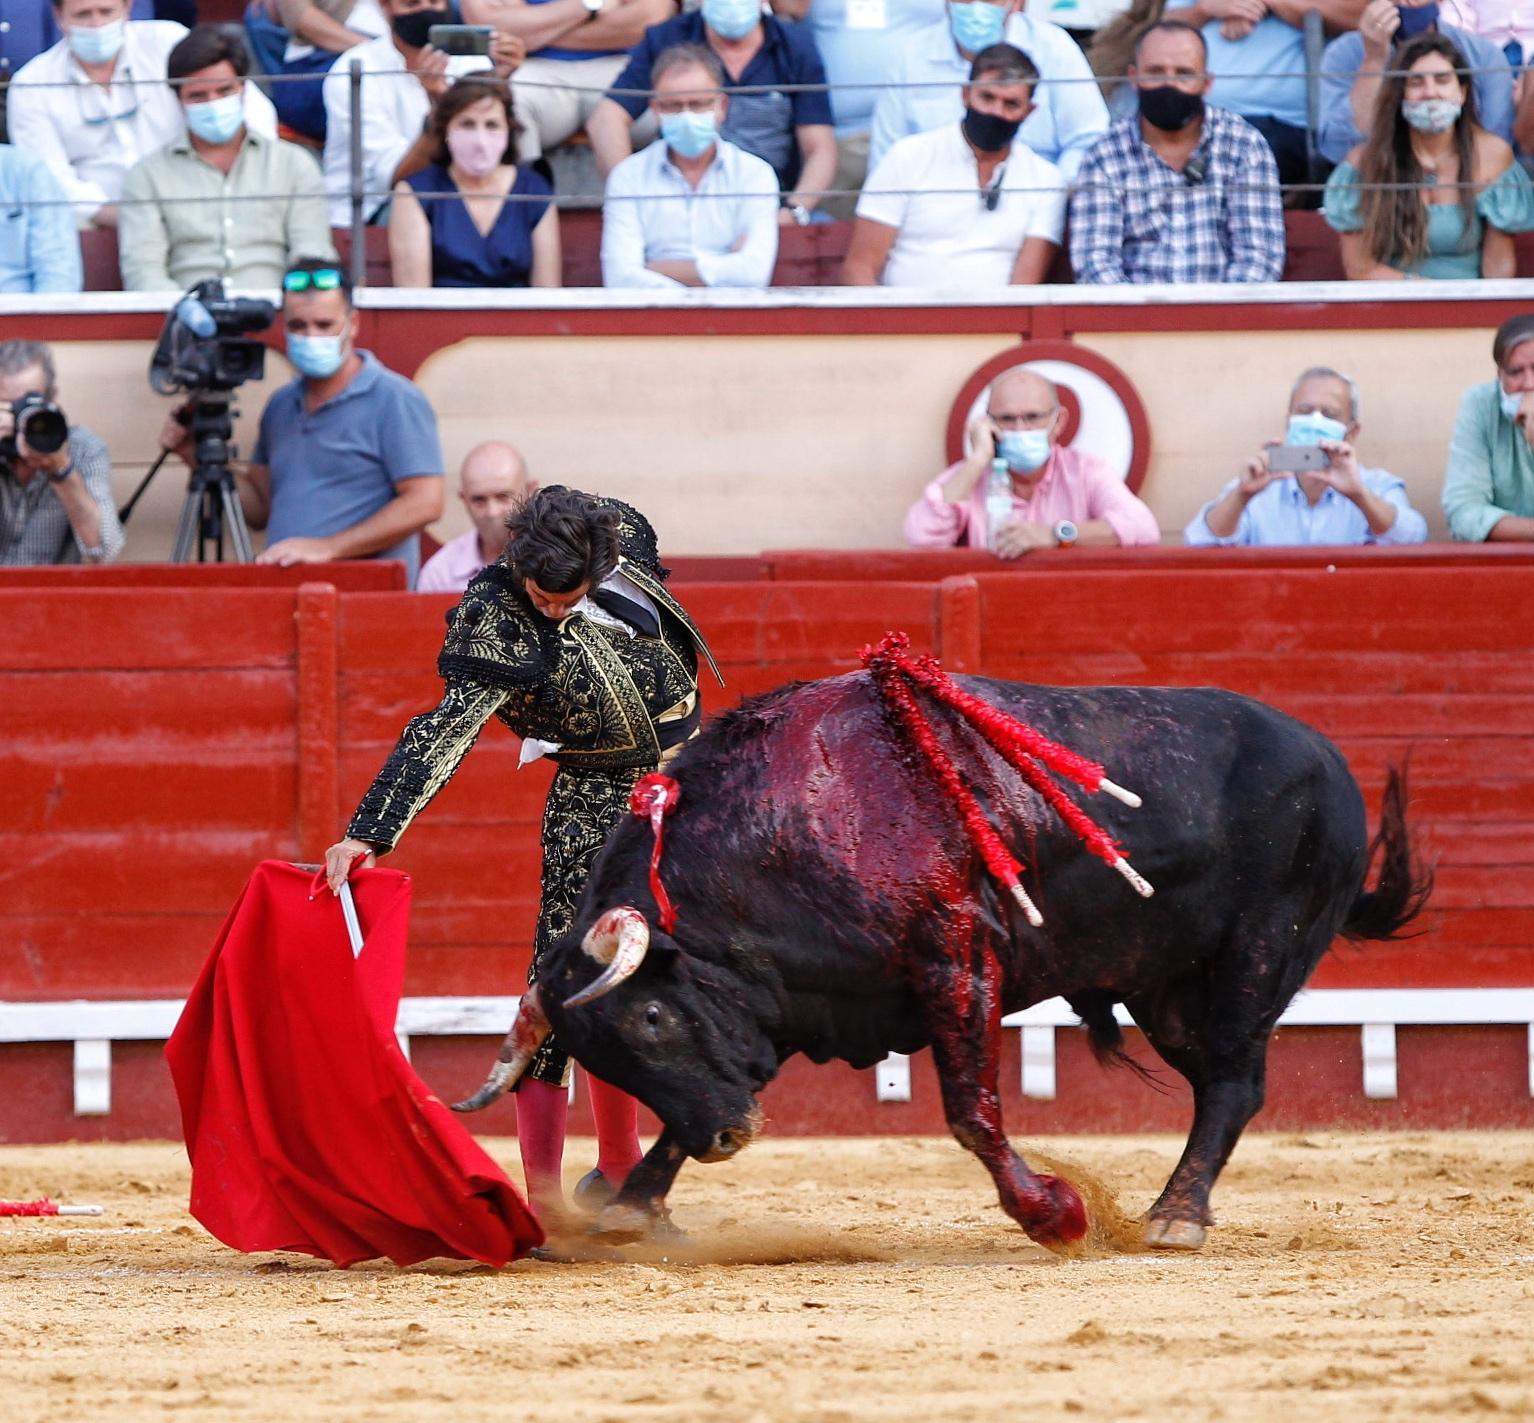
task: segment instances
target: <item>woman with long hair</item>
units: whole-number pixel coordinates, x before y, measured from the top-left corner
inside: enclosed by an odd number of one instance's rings
[[[426,126],[435,146],[429,164],[396,185],[388,232],[393,281],[399,287],[558,287],[561,283],[560,232],[551,184],[541,165],[517,166],[516,125],[510,88],[501,80],[474,75],[458,80],[436,100]]]
[[[1351,152],[1328,180],[1323,207],[1327,222],[1339,235],[1346,277],[1360,280],[1433,279],[1516,276],[1516,261],[1512,233],[1534,227],[1534,190],[1508,144],[1479,125],[1473,87],[1464,76],[1468,64],[1459,48],[1444,35],[1422,34],[1397,49],[1379,93],[1371,131],[1365,143]]]

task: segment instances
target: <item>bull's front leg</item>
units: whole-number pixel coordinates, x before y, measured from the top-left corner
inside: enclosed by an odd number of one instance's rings
[[[670,1227],[670,1214],[664,1202],[687,1155],[668,1128],[663,1130],[651,1148],[631,1171],[617,1194],[602,1210],[594,1227],[595,1234],[616,1240],[632,1240],[657,1234]]]
[[[1036,1241],[1052,1248],[1080,1239],[1087,1231],[1086,1209],[1072,1185],[1056,1177],[1033,1173],[1015,1152],[1004,1134],[998,1085],[1001,1035],[1000,969],[993,955],[974,933],[958,952],[924,974],[919,997],[941,1086],[945,1115],[955,1139],[979,1158],[993,1177],[1003,1209]]]

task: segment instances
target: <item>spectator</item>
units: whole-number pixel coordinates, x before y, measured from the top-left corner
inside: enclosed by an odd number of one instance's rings
[[[82,286],[82,264],[77,230],[64,192],[39,158],[7,144],[0,144],[0,293],[79,292]]]
[[[446,92],[453,78],[489,69],[506,80],[523,58],[522,42],[504,33],[493,36],[490,55],[449,57],[426,44],[431,26],[450,22],[451,11],[432,7],[432,0],[378,0],[390,32],[356,46],[337,59],[324,83],[326,126],[323,165],[332,226],[345,226],[351,222],[351,100],[349,74],[354,63],[361,67],[363,215],[368,221],[376,217],[397,184],[429,163],[437,142],[426,130],[432,104]]]
[[[125,290],[183,290],[205,278],[221,278],[234,287],[276,288],[289,265],[304,255],[335,260],[320,174],[312,157],[297,146],[249,131],[244,118],[249,57],[242,39],[225,27],[201,24],[175,46],[167,61],[167,74],[184,112],[186,132],[130,170],[124,184],[119,226],[119,256]]]
[[[1474,89],[1459,76],[1465,61],[1451,40],[1440,34],[1426,34],[1404,44],[1390,62],[1393,73],[1380,91],[1369,142],[1350,153],[1328,180],[1324,208],[1325,219],[1339,233],[1344,269],[1350,279],[1515,277],[1517,264],[1512,233],[1534,228],[1534,189],[1506,143],[1477,124]]]
[[[1527,12],[1505,0],[1440,0],[1440,13],[1453,27],[1491,41],[1499,47],[1515,75],[1534,59],[1534,24],[1524,24],[1524,16]]]
[[[852,218],[857,195],[869,171],[870,133],[876,100],[893,73],[905,45],[921,30],[946,20],[945,0],[814,0],[805,17],[827,73],[837,146],[837,167],[830,185],[840,195],[824,198],[818,209],[839,220]]]
[[[507,518],[516,504],[538,487],[529,475],[523,457],[511,444],[491,440],[475,447],[465,456],[460,473],[460,496],[471,521],[471,529],[446,543],[422,566],[416,589],[423,592],[462,592],[484,567],[500,558],[508,542]]]
[[[808,31],[763,14],[758,0],[703,0],[701,10],[685,13],[647,30],[610,93],[594,112],[587,129],[604,177],[634,151],[632,127],[648,105],[642,94],[618,92],[651,90],[653,63],[662,52],[680,44],[706,45],[721,62],[731,103],[720,136],[771,165],[785,194],[782,221],[809,222],[834,174],[837,159],[830,105],[824,87],[825,73]],[[737,84],[756,92],[735,92]]]
[[[1483,127],[1505,141],[1512,142],[1513,84],[1508,62],[1495,43],[1440,22],[1437,0],[1397,5],[1394,0],[1369,0],[1356,32],[1344,33],[1326,46],[1322,61],[1319,148],[1331,163],[1341,163],[1350,151],[1363,143],[1365,134],[1372,126],[1379,92],[1394,46],[1426,33],[1438,33],[1449,39],[1469,61],[1476,109]]]
[[[1328,459],[1323,469],[1290,473],[1272,470],[1269,457],[1276,441],[1261,449],[1215,499],[1205,504],[1183,532],[1188,545],[1256,546],[1402,544],[1424,542],[1428,531],[1424,517],[1410,505],[1403,481],[1386,470],[1360,467],[1354,449],[1359,429],[1359,399],[1354,381],[1327,367],[1313,367],[1302,374],[1291,392],[1284,445],[1321,449]]]
[[[1197,29],[1165,20],[1144,32],[1131,71],[1137,92],[1138,114],[1118,121],[1088,155],[1081,168],[1071,210],[1071,258],[1077,282],[1098,284],[1133,282],[1246,282],[1278,280],[1285,256],[1285,229],[1274,158],[1259,134],[1240,117],[1204,103],[1212,78],[1206,73],[1204,40]]]
[[[562,281],[559,218],[542,164],[517,166],[519,136],[509,87],[499,81],[470,76],[457,82],[434,104],[427,128],[435,143],[428,165],[398,185],[389,225],[389,244],[394,285],[401,287],[558,287]]]
[[[43,160],[72,201],[80,225],[117,226],[117,203],[126,174],[139,160],[184,134],[184,118],[179,100],[165,83],[169,51],[189,32],[183,25],[167,21],[128,19],[129,0],[54,0],[54,15],[66,37],[25,65],[12,83],[8,102],[12,142]],[[275,139],[277,122],[269,100],[252,86],[246,100],[246,122],[251,130]]]
[[[470,23],[489,24],[522,40],[529,55],[517,72],[513,96],[524,126],[519,141],[522,159],[530,162],[584,129],[597,105],[627,63],[630,50],[641,41],[645,31],[676,13],[672,0],[462,0],[464,19]]]
[[[1021,0],[948,0],[947,16],[909,39],[875,105],[870,138],[869,167],[875,169],[897,139],[956,123],[962,116],[960,94],[976,54],[1004,40],[1027,53],[1043,78],[1035,93],[1035,106],[1020,134],[1031,149],[1073,179],[1087,151],[1109,128],[1107,109],[1082,51],[1063,29],[1025,14]]]
[[[1498,373],[1497,380],[1469,388],[1462,399],[1451,440],[1442,502],[1450,534],[1456,541],[1534,541],[1534,398],[1534,316],[1524,315],[1508,319],[1497,329],[1492,352]]]
[[[82,425],[69,425],[62,446],[48,452],[29,446],[27,434],[44,443],[31,418],[23,417],[23,431],[17,431],[17,403],[37,396],[52,404],[57,400],[56,372],[50,348],[38,341],[10,340],[0,344],[0,565],[40,565],[107,562],[117,557],[125,542],[112,495],[110,457],[103,441]]]
[[[1159,528],[1150,510],[1099,457],[1058,444],[1065,417],[1055,386],[1029,369],[1013,368],[997,378],[989,392],[987,414],[972,421],[968,430],[969,454],[933,480],[905,516],[906,542],[915,547],[949,547],[960,544],[991,549],[1004,559],[1014,559],[1034,549],[1075,546],[1153,545],[1159,542]],[[992,529],[987,478],[997,457],[1005,462],[1010,478],[1011,516]]]
[[[5,112],[6,87],[17,72],[29,61],[59,41],[61,36],[51,7],[40,0],[27,0],[27,3],[6,6],[0,16],[0,142],[6,139]],[[129,16],[134,19],[156,18],[153,0],[133,0]]]
[[[340,54],[389,31],[375,0],[251,0],[245,11],[245,28],[260,70],[290,81],[271,85],[271,98],[280,121],[296,134],[322,144],[327,133],[322,79]]]
[[[843,274],[846,284],[970,288],[1042,283],[1058,248],[1065,217],[1065,180],[1057,167],[1035,155],[1019,135],[1029,113],[1039,73],[1029,58],[1010,44],[996,44],[978,53],[973,63],[970,83],[962,89],[964,116],[961,122],[898,140],[875,169],[859,202],[857,220]]]
[[[679,45],[658,55],[652,67],[652,106],[660,126],[660,140],[619,163],[608,180],[603,216],[601,254],[604,285],[611,287],[741,286],[762,287],[770,283],[778,246],[778,179],[767,163],[721,137],[731,103],[722,90],[725,72],[713,51],[704,45]]]
[[[338,266],[303,260],[284,276],[283,320],[288,358],[301,374],[268,400],[249,467],[235,472],[243,510],[250,527],[267,530],[268,544],[256,562],[284,565],[373,557],[403,560],[412,586],[419,566],[419,532],[441,516],[443,467],[435,418],[425,398],[411,382],[383,367],[372,353],[355,349],[356,323],[348,280]],[[183,428],[168,421],[161,442],[190,462],[191,450]]]

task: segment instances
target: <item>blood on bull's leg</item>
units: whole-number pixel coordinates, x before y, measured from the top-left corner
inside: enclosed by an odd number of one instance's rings
[[[977,1156],[993,1177],[1003,1209],[1037,1242],[1053,1247],[1079,1240],[1087,1231],[1086,1209],[1073,1186],[1057,1177],[1033,1173],[1013,1150],[1004,1133],[999,1097],[999,1066],[1001,1035],[1000,971],[995,958],[971,925],[955,931],[970,940],[964,953],[953,954],[925,969],[920,996],[940,1081],[946,1118],[957,1141]]]
[[[670,1221],[665,1201],[687,1154],[670,1131],[664,1128],[658,1138],[641,1160],[632,1168],[617,1195],[603,1209],[594,1227],[597,1234],[616,1240],[635,1239],[652,1234],[658,1226]]]

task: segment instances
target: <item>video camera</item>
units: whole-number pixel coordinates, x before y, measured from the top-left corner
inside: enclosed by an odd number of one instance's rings
[[[51,455],[62,449],[68,439],[68,422],[61,408],[46,397],[35,392],[27,394],[12,402],[11,409],[15,421],[13,433],[0,440],[0,466],[12,467],[20,457],[19,443],[24,441],[29,450],[38,454]]]
[[[266,300],[246,298],[226,298],[221,280],[209,279],[197,283],[169,312],[151,360],[149,377],[152,388],[160,394],[227,392],[264,375],[265,344],[245,335],[272,326],[277,308]]]

